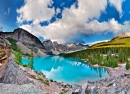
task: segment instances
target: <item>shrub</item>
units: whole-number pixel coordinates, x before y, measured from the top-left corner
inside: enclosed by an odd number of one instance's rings
[[[34,59],[33,54],[33,50],[31,49],[30,62],[29,60],[28,67],[32,69],[34,68],[33,63],[34,65],[33,57]]]
[[[54,80],[50,79],[51,82],[54,82],[52,81]]]
[[[15,57],[14,56],[14,60],[17,64],[22,65],[22,53],[20,49],[18,47],[17,49],[14,53]]]
[[[38,80],[39,80],[45,84],[49,86],[50,85],[48,80],[45,81],[43,78],[39,77]]]
[[[23,67],[28,67],[28,65],[24,64]]]

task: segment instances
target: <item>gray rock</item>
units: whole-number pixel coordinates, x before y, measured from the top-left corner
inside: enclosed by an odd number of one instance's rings
[[[92,94],[98,94],[98,88],[94,88]]]
[[[45,92],[42,90],[41,90],[32,84],[16,85],[17,84],[6,84],[0,83],[0,94],[46,94],[46,92]]]
[[[81,94],[82,93],[82,89],[80,88],[78,89],[77,89],[73,92],[71,93],[74,94]]]
[[[7,62],[6,66],[7,65],[5,68],[5,72],[2,78],[2,82],[8,84],[27,84],[32,82],[27,78],[27,76],[21,68],[11,59]]]
[[[47,40],[43,42],[43,44],[45,47],[47,51],[51,51],[52,49],[55,50],[55,48],[52,41],[51,40]]]

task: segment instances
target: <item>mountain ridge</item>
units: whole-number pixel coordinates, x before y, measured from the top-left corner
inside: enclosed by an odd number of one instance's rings
[[[126,32],[122,33],[114,37],[112,40],[117,39],[123,38],[130,37],[130,32]]]
[[[89,45],[84,45],[80,43],[80,44],[73,43],[69,44],[60,44],[56,41],[52,42],[50,39],[45,41],[44,40],[43,44],[48,51],[51,52],[55,52],[53,51],[59,52],[59,53],[72,51],[81,50],[85,49],[89,47]]]
[[[63,52],[73,51],[80,50],[84,49],[89,47],[89,45],[81,45],[83,44],[76,45],[75,43],[69,44],[60,44],[56,41],[52,42],[51,40],[46,40],[42,42],[34,35],[29,32],[28,31],[21,28],[17,28],[16,30],[15,28],[13,32],[0,32],[0,37],[4,38],[8,38],[8,37],[13,39],[17,41],[15,42],[19,42],[23,44],[20,44],[23,46],[19,48],[23,50],[24,50],[26,49],[23,49],[21,48],[25,48],[24,46],[25,46],[30,49],[27,50],[27,48],[26,51],[25,51],[21,51],[25,53],[24,54],[27,54],[24,52],[27,52],[28,55],[30,53],[28,53],[29,51],[28,50],[33,48],[33,49],[35,53],[40,52],[40,53],[42,52],[48,54],[58,55]],[[19,44],[18,46],[20,46]]]
[[[40,40],[35,36],[33,34],[29,33],[29,32],[21,28],[18,28],[13,31],[13,32],[0,32],[0,35],[1,37],[7,38],[7,37],[13,38],[15,40],[23,43],[23,44],[28,43],[28,44],[35,44],[35,46],[36,46],[43,49],[45,49]],[[37,44],[35,42],[37,42]],[[26,37],[29,37],[29,38]],[[27,39],[29,39],[27,40]],[[30,39],[29,38],[30,38]],[[31,42],[31,43],[30,43]]]

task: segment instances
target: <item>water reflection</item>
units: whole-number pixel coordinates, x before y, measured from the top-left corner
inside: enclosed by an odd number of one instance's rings
[[[88,80],[97,80],[101,78],[103,78],[107,76],[108,76],[107,70],[106,70],[103,68],[94,68],[90,66],[86,63],[79,59],[73,58],[65,58],[57,56],[46,56],[48,57],[43,57],[35,58],[34,61],[34,67],[35,71],[42,71],[46,76],[46,77],[57,81],[69,83],[81,84],[87,81]],[[23,59],[24,64],[27,63],[27,59]]]

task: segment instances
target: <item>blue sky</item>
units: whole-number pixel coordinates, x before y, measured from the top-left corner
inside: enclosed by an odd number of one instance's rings
[[[88,43],[105,40],[109,40],[115,36],[116,35],[123,32],[129,32],[130,20],[130,0],[77,0],[10,0],[4,1],[6,0],[0,0],[0,27],[3,27],[3,30],[7,32],[12,31],[16,28],[20,27],[25,29],[27,30],[41,39],[49,39],[63,43],[77,42]]]

